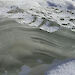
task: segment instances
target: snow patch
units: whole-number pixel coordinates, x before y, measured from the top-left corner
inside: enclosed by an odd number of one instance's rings
[[[47,75],[75,75],[75,60],[71,60],[71,61],[66,62],[58,65],[56,66],[51,70],[47,72]]]

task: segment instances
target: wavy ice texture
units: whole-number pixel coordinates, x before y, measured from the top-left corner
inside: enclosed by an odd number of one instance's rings
[[[65,62],[54,67],[53,68],[53,69],[47,72],[47,75],[75,75],[75,60],[70,60],[72,61]]]
[[[73,0],[0,0],[0,16],[6,17],[14,19],[19,23],[24,24],[26,24],[32,27],[37,27],[48,32],[54,32],[59,30],[63,28],[67,28],[73,31],[75,31],[75,1]]]

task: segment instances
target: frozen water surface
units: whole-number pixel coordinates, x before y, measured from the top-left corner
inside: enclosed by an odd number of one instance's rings
[[[52,64],[56,59],[60,61],[61,61],[64,59],[71,58],[75,58],[75,0],[0,0],[0,75],[45,75],[46,72],[46,75],[73,75],[75,74],[74,69],[75,71],[75,60],[68,61],[61,64],[60,64],[57,62],[55,62],[55,63],[59,64],[52,68],[54,69],[49,69]]]

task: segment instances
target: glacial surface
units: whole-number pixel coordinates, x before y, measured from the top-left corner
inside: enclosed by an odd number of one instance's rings
[[[67,74],[67,66],[71,70],[70,68],[72,65],[75,66],[75,60],[71,61],[64,62],[63,64],[57,64],[59,65],[54,67],[58,70],[55,70],[49,69],[52,65],[63,61],[63,60],[75,58],[75,0],[0,0],[0,75],[46,75],[54,75],[54,72],[55,74],[56,75],[63,75],[62,72],[66,73],[66,75],[68,75],[75,73],[73,70],[75,69],[73,66],[72,70]],[[55,72],[60,71],[61,72],[57,73]],[[65,64],[65,67],[62,66]],[[60,68],[58,69],[57,68],[60,66]],[[69,63],[69,65],[66,64]],[[64,68],[66,69],[63,69]]]

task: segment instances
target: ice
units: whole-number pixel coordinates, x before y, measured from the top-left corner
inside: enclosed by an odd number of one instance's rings
[[[54,67],[53,68],[53,69],[47,72],[47,75],[75,75],[75,60],[70,60],[70,61],[62,63],[62,64],[57,65]]]
[[[15,20],[19,23],[23,24],[27,24],[32,27],[37,27],[48,32],[54,32],[60,30],[61,26],[63,28],[71,29],[69,30],[75,31],[75,21],[74,23],[75,19],[75,1],[73,0],[0,0],[0,16],[4,15],[2,16],[6,17],[11,18]],[[53,25],[55,26],[48,26],[47,23],[46,24],[42,18],[45,18],[50,24],[50,20],[51,21],[58,23]]]

